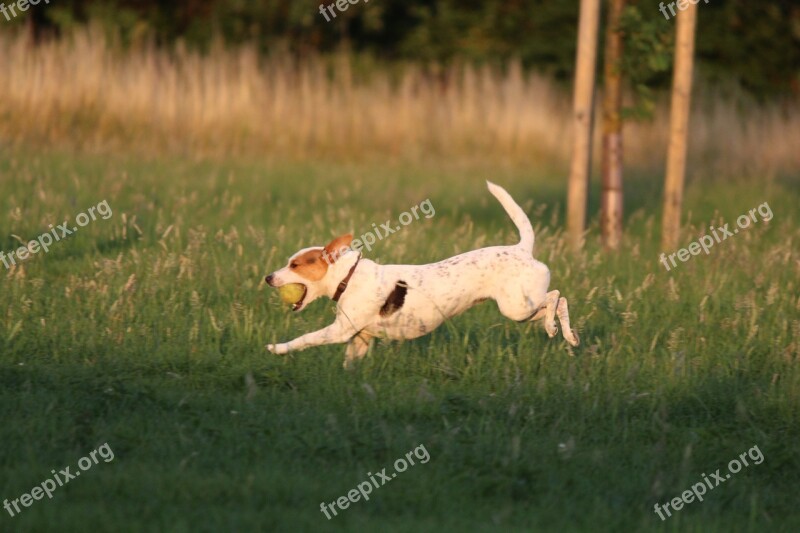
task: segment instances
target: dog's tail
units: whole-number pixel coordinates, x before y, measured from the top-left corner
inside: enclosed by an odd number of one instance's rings
[[[533,229],[529,219],[523,210],[503,188],[497,185],[487,181],[487,185],[489,190],[499,201],[517,227],[521,238],[519,246],[532,254],[535,239]]]

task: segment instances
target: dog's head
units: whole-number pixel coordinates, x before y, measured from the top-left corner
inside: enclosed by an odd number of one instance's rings
[[[353,236],[349,234],[338,237],[323,247],[313,247],[302,249],[291,256],[286,266],[266,276],[265,280],[268,285],[278,288],[284,285],[294,283],[302,285],[304,289],[303,297],[292,307],[293,311],[299,311],[303,309],[310,303],[321,296],[326,295],[330,297],[341,280],[330,278],[339,274],[336,264],[349,249]]]

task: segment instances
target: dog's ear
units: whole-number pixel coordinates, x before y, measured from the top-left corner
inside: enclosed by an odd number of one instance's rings
[[[349,247],[353,240],[353,234],[346,234],[335,239],[325,246],[323,253],[325,258],[330,258],[329,262],[331,263],[336,262],[341,254]]]

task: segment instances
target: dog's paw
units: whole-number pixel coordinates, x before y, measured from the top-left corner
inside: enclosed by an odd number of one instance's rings
[[[580,338],[578,334],[575,330],[571,330],[571,336],[567,337],[565,337],[568,342],[571,346],[576,347],[580,345]]]
[[[559,329],[557,325],[554,323],[551,324],[545,323],[545,328],[547,333],[550,338],[554,338],[558,333]]]
[[[272,353],[278,355],[283,355],[289,352],[288,343],[281,343],[279,344],[267,344],[266,349]]]

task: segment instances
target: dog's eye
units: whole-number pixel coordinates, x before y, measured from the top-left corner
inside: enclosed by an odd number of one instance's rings
[[[290,266],[291,269],[294,269],[298,267],[298,264],[296,263],[291,263]]]

